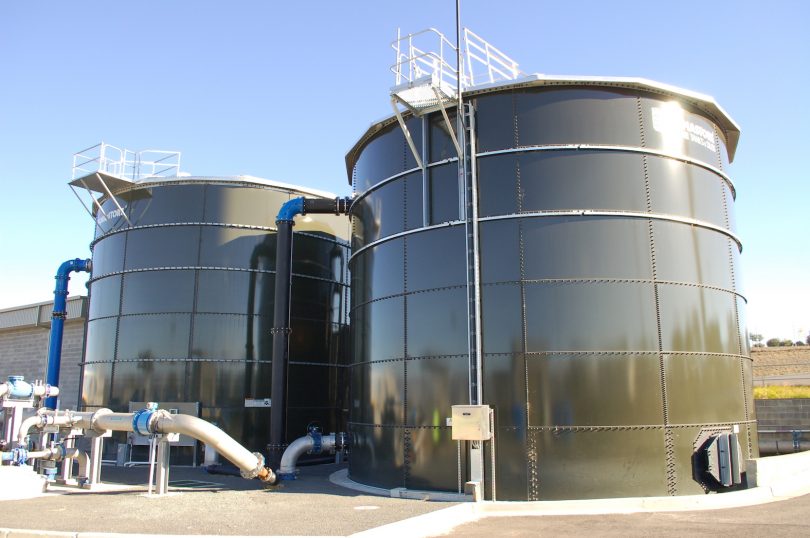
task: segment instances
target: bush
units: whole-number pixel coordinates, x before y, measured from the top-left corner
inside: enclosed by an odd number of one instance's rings
[[[789,339],[784,339],[781,344],[782,346],[787,347],[792,347],[793,345],[793,341]]]
[[[803,346],[806,344],[803,341],[799,340],[797,341],[796,341],[794,345],[797,346]]]
[[[810,398],[810,386],[796,385],[798,386],[787,386],[774,385],[770,386],[753,387],[754,399],[776,399],[799,398]]]
[[[780,339],[776,338],[770,338],[772,339],[768,339],[766,343],[767,347],[778,347],[782,345],[782,341]]]

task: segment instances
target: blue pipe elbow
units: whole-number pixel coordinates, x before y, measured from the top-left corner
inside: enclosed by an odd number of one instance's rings
[[[55,277],[56,281],[56,287],[54,291],[54,301],[49,346],[48,363],[46,381],[50,386],[58,386],[59,382],[63,328],[66,315],[66,300],[68,293],[67,289],[70,272],[90,272],[92,268],[92,262],[89,258],[84,260],[77,258],[63,262],[58,269]],[[45,400],[45,407],[55,409],[57,401],[57,397],[50,397]]]
[[[276,222],[292,222],[295,216],[304,213],[304,197],[298,197],[289,200],[282,205],[276,218]]]

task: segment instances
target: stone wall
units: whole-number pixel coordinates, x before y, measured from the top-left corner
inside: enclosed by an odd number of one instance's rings
[[[810,449],[810,433],[799,430],[810,430],[810,399],[764,399],[754,401],[758,425],[760,455],[764,456],[804,451]]]
[[[810,399],[763,399],[754,401],[759,430],[786,430],[803,429],[810,430]]]
[[[26,381],[45,380],[49,339],[49,327],[20,327],[0,330],[0,377],[3,381],[10,375],[23,375]],[[79,385],[84,337],[84,319],[66,321],[64,328],[61,366],[59,384],[60,392],[59,403],[60,409],[75,409],[78,401]]]

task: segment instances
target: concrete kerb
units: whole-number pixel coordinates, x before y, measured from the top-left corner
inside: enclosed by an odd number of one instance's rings
[[[435,491],[413,490],[400,487],[391,489],[381,488],[362,484],[352,481],[348,476],[348,469],[342,469],[333,473],[329,476],[329,480],[333,483],[342,487],[374,495],[386,497],[428,501],[451,502],[467,502],[472,500],[472,496],[458,493]]]
[[[415,538],[447,534],[460,525],[473,522],[486,517],[595,515],[714,510],[718,509],[742,507],[773,502],[810,494],[810,451],[800,453],[754,460],[747,470],[758,480],[757,486],[746,490],[719,494],[666,497],[646,497],[561,501],[465,503],[354,534],[353,538],[363,538],[407,535]]]

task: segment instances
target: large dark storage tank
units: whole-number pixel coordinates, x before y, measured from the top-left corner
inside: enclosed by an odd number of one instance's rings
[[[700,434],[738,430],[744,458],[758,456],[751,388],[751,363],[737,263],[742,248],[733,231],[734,186],[725,171],[740,132],[712,99],[638,79],[538,80],[466,93],[474,112],[472,168],[477,186],[480,280],[482,341],[483,401],[495,410],[497,499],[534,500],[689,494],[705,491],[693,477],[692,457]],[[463,184],[459,179],[456,154],[439,112],[406,122],[427,167],[419,169],[395,120],[374,125],[346,157],[354,185],[351,324],[353,339],[350,476],[356,481],[382,487],[459,491],[467,469],[466,450],[451,439],[451,405],[470,403],[467,251]],[[487,485],[493,471],[488,453],[484,459]]]
[[[109,199],[101,204],[110,218],[99,214],[93,245],[93,266],[81,400],[84,409],[103,407],[126,411],[130,402],[200,402],[202,418],[212,421],[252,450],[264,450],[269,440],[270,409],[257,402],[270,397],[275,251],[275,218],[280,206],[293,196],[319,196],[318,192],[254,178],[162,178],[136,184],[114,193],[129,218],[131,227]],[[293,295],[288,398],[287,442],[305,434],[309,423],[319,424],[326,432],[345,429],[346,385],[344,342],[346,338],[348,228],[344,218],[320,215],[298,219],[295,229],[292,291]]]

